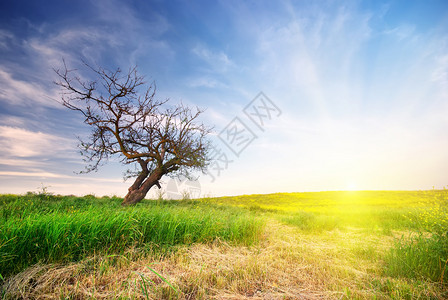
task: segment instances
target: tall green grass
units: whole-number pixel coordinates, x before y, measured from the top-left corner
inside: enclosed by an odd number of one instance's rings
[[[235,208],[206,206],[193,201],[146,201],[134,207],[122,208],[119,203],[121,199],[117,199],[86,197],[82,198],[70,197],[50,197],[43,199],[35,195],[21,196],[7,195],[0,197],[0,272],[3,277],[16,273],[37,262],[63,262],[79,260],[94,253],[123,253],[130,247],[143,247],[154,251],[171,249],[174,245],[213,241],[217,238],[236,243],[249,244],[256,242],[262,231],[262,220]]]
[[[434,198],[427,202],[426,206],[420,208],[420,213],[416,216],[410,217],[416,225],[418,229],[416,235],[401,238],[390,251],[386,257],[386,273],[390,275],[418,279],[428,278],[443,285],[448,285],[448,194],[446,190],[434,193]]]
[[[448,285],[448,233],[440,234],[436,233],[428,237],[423,234],[409,238],[402,237],[390,251],[385,259],[386,263],[385,270],[387,275],[411,278],[421,280],[429,279],[434,282],[438,282],[444,285]]]

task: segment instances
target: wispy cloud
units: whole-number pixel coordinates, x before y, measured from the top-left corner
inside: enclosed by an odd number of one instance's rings
[[[392,35],[396,37],[401,41],[410,37],[415,37],[416,27],[410,24],[402,24],[394,28],[385,30],[383,34]]]
[[[228,87],[226,84],[213,78],[209,77],[197,77],[199,78],[194,78],[187,80],[187,81],[188,86],[195,88],[202,87],[214,89],[217,88],[224,88]]]
[[[64,58],[70,68],[77,68],[82,60],[95,65],[113,68],[119,66],[123,68],[138,63],[141,57],[151,55],[155,57],[164,56],[168,58],[173,56],[173,51],[170,46],[161,36],[170,26],[164,17],[154,12],[148,20],[139,19],[135,11],[126,4],[118,1],[107,1],[107,5],[102,0],[101,4],[92,3],[91,12],[95,17],[84,23],[62,23],[55,27],[48,21],[38,24],[30,24],[34,29],[24,38],[16,36],[11,32],[0,29],[0,50],[5,51],[4,59],[0,59],[0,101],[5,101],[12,105],[32,105],[48,107],[60,107],[54,99],[58,99],[58,88],[51,83],[56,77],[52,69],[60,67]],[[14,55],[14,52],[21,52],[20,62],[6,58]],[[13,50],[8,47],[12,43],[16,46]],[[158,63],[163,60],[155,59]]]
[[[64,152],[73,148],[74,141],[46,133],[40,132],[34,132],[20,128],[5,126],[0,126],[0,146],[3,150],[3,155],[6,157],[23,157],[21,158],[30,157],[43,156],[50,157]]]
[[[295,10],[292,19],[286,18],[280,25],[260,30],[257,51],[261,60],[260,70],[266,80],[282,86],[286,93],[299,92],[313,103],[322,113],[329,109],[329,105],[335,101],[335,96],[345,100],[349,99],[352,93],[356,91],[356,86],[361,76],[358,58],[359,52],[368,40],[371,34],[371,29],[369,25],[370,14],[362,14],[345,7],[331,11],[321,10],[305,11],[303,16],[300,11]],[[309,15],[315,16],[310,20]]]
[[[4,70],[0,70],[0,100],[8,103],[12,105],[24,106],[33,104],[39,106],[56,107],[60,107],[60,104],[55,100],[55,94],[53,91],[49,91],[37,83],[14,78],[14,75]]]
[[[441,86],[443,88],[445,96],[448,96],[448,52],[444,55],[439,56],[436,60],[437,64],[433,72],[432,73],[431,80],[435,82]]]
[[[230,58],[222,51],[213,51],[203,45],[198,45],[192,49],[192,53],[198,57],[205,62],[210,69],[210,71],[221,73],[228,71],[230,67],[234,66],[234,64]]]
[[[9,42],[13,39],[14,35],[10,32],[9,31],[0,29],[0,49],[7,50],[9,47]]]
[[[0,161],[0,165],[17,168],[27,168],[27,169],[39,167],[47,167],[48,165],[48,161],[42,161],[35,159],[31,160],[26,157],[19,158],[13,158],[9,157],[7,158],[1,158]]]
[[[65,179],[70,179],[74,180],[100,182],[119,183],[123,183],[123,180],[117,179],[104,178],[92,177],[72,176],[68,175],[55,173],[36,170],[37,171],[29,171],[25,172],[15,171],[0,171],[0,176],[17,177],[31,177],[42,178]]]
[[[11,127],[24,127],[26,120],[23,118],[15,116],[9,115],[3,115],[0,119],[0,125],[10,126]]]

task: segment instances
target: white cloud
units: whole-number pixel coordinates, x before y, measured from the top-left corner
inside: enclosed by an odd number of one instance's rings
[[[168,57],[172,56],[173,52],[168,43],[161,37],[171,26],[165,17],[153,11],[144,19],[139,18],[138,13],[127,4],[121,1],[107,0],[108,1],[91,2],[94,19],[84,24],[69,24],[55,30],[49,26],[45,26],[40,35],[28,40],[29,55],[38,54],[47,66],[53,67],[61,65],[61,59],[65,58],[69,66],[76,66],[82,58],[90,63],[103,65],[103,67],[119,65],[124,68],[128,65],[136,64],[142,55],[147,57],[154,53],[159,57],[164,55]]]
[[[22,127],[25,125],[26,121],[25,119],[20,117],[8,115],[4,115],[0,120],[0,125],[4,125],[14,127]]]
[[[225,88],[228,86],[227,85],[211,77],[197,77],[199,78],[195,78],[188,80],[187,84],[191,87],[196,88],[200,87],[211,88]]]
[[[52,172],[38,171],[31,172],[9,171],[0,171],[0,176],[17,177],[34,177],[53,178],[67,178],[67,176],[59,174],[51,173]]]
[[[0,49],[5,49],[5,50],[9,48],[8,44],[13,38],[14,37],[12,33],[8,31],[0,29]]]
[[[66,179],[70,179],[84,181],[102,182],[117,183],[123,183],[123,180],[119,179],[101,178],[95,177],[73,176],[62,174],[55,173],[39,170],[32,171],[23,172],[17,171],[0,171],[0,176],[17,177],[30,177],[47,178]]]
[[[228,56],[222,51],[215,52],[202,45],[198,45],[192,49],[192,53],[199,57],[202,60],[210,67],[211,71],[216,72],[222,73],[228,71],[234,64]]]
[[[117,195],[124,196],[130,183],[125,183],[120,179],[115,179],[100,177],[72,176],[58,173],[48,172],[44,170],[31,170],[26,172],[14,171],[0,171],[0,177],[3,185],[0,185],[0,193],[17,193],[15,194],[25,193],[31,190],[38,191],[42,191],[42,187],[46,187],[48,191],[52,193],[81,195],[90,194],[94,194],[99,196],[104,195]]]
[[[0,100],[19,105],[32,104],[54,107],[59,105],[53,99],[58,99],[58,88],[51,83],[56,77],[51,69],[60,67],[64,57],[69,67],[75,67],[79,65],[81,58],[92,64],[99,64],[105,67],[119,65],[125,69],[127,65],[136,64],[141,55],[147,55],[154,52],[159,56],[163,54],[168,57],[174,55],[169,45],[159,36],[171,27],[166,19],[153,12],[149,21],[139,19],[129,5],[116,1],[101,1],[101,4],[94,2],[92,7],[97,9],[94,19],[90,22],[77,24],[68,24],[56,27],[50,23],[43,23],[33,30],[31,35],[20,41],[11,32],[0,29],[0,49],[10,50],[9,45],[12,40],[17,49],[23,52],[20,63],[9,60],[1,61],[0,66]],[[103,59],[107,53],[107,60]]]
[[[445,92],[447,92],[448,88],[448,54],[447,54],[439,56],[436,60],[437,60],[437,64],[434,71],[433,72],[431,78],[432,81],[437,83],[441,85],[444,90],[445,88]]]
[[[416,31],[416,27],[414,25],[408,24],[401,24],[398,26],[384,31],[385,34],[394,36],[400,41],[404,40],[411,37],[415,38]]]
[[[34,82],[29,82],[17,79],[10,73],[4,70],[0,70],[0,100],[8,103],[13,105],[17,105],[21,106],[33,103],[51,107],[62,107],[55,99],[55,93],[51,90],[49,91],[40,85]]]
[[[23,167],[29,168],[46,166],[49,162],[41,161],[34,159],[31,160],[26,157],[22,157],[24,158],[1,158],[0,161],[0,165],[11,166],[16,168],[18,167],[22,168]]]
[[[5,157],[10,157],[14,158],[19,157],[31,157],[40,156],[51,157],[73,148],[73,141],[69,139],[41,132],[34,132],[20,128],[5,126],[0,126],[0,148],[1,148]]]
[[[109,32],[105,32],[97,28],[81,27],[79,28],[64,28],[47,36],[36,36],[28,40],[26,44],[30,57],[39,57],[41,62],[39,67],[49,69],[61,65],[61,60],[64,58],[69,66],[78,65],[81,58],[91,62],[99,62],[103,53],[110,47],[115,47],[116,41],[113,35]]]

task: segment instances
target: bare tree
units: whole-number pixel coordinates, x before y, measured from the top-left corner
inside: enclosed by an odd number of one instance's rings
[[[174,106],[168,106],[168,100],[155,100],[155,88],[153,84],[147,85],[135,67],[124,73],[119,69],[111,71],[85,64],[95,75],[96,80],[84,80],[75,74],[75,70],[69,70],[64,61],[64,68],[55,70],[59,78],[56,84],[62,88],[62,104],[69,109],[80,112],[84,117],[84,122],[92,127],[92,132],[87,140],[80,139],[80,145],[81,153],[88,164],[84,172],[95,171],[104,162],[114,155],[120,155],[122,164],[135,166],[126,171],[126,178],[136,177],[121,205],[129,205],[139,203],[154,185],[160,188],[159,180],[165,175],[188,175],[191,170],[204,170],[208,162],[207,155],[210,145],[206,137],[211,130],[197,120],[202,111],[197,108],[193,109],[180,103]]]

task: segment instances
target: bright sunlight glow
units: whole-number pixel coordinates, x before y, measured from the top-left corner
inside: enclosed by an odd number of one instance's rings
[[[357,186],[355,182],[348,182],[346,186],[346,190],[349,191],[353,191],[357,190]]]

